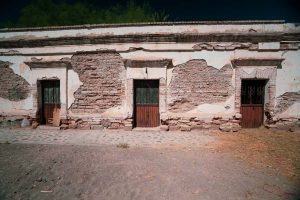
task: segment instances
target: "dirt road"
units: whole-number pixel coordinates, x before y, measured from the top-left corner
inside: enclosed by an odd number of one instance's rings
[[[42,144],[5,144],[0,144],[0,199],[20,199],[25,200],[30,199],[79,199],[132,200],[136,199],[163,200],[188,200],[192,199],[203,200],[210,199],[214,200],[239,199],[298,199],[296,186],[285,178],[266,169],[255,169],[242,160],[237,160],[228,154],[215,152],[205,148],[183,149],[138,147],[118,148],[114,145],[95,146]]]

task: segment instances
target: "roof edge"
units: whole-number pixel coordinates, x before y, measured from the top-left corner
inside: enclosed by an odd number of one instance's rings
[[[80,29],[106,28],[115,27],[119,27],[140,26],[153,26],[158,25],[162,26],[175,25],[228,25],[234,24],[238,25],[257,24],[284,24],[286,20],[238,20],[236,21],[187,21],[165,22],[152,22],[130,23],[108,24],[85,24],[81,25],[59,26],[36,27],[12,28],[2,28],[1,27],[0,32],[13,32],[34,31],[40,31],[59,30]]]

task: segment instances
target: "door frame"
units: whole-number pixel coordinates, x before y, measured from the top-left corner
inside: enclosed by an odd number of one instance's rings
[[[260,126],[264,124],[265,118],[264,109],[265,111],[265,107],[266,91],[266,87],[268,83],[269,79],[261,78],[263,79],[251,78],[244,78],[240,80],[242,81],[241,82],[240,99],[240,113],[242,114],[242,110],[243,105],[246,105],[256,107],[255,105],[259,105],[261,104],[243,104],[242,101],[243,83],[245,81],[264,81],[263,85],[263,89],[262,104],[261,103],[262,107],[261,115],[262,121]],[[242,119],[241,120],[243,120],[243,115],[242,115]],[[257,128],[255,127],[250,127],[253,128]],[[258,107],[260,106],[256,106]],[[242,125],[242,121],[241,122]]]
[[[157,81],[158,89],[158,114],[159,114],[158,118],[159,122],[158,126],[159,126],[161,122],[160,121],[160,88],[161,90],[160,83],[160,79],[133,79],[133,98],[132,96],[133,104],[133,115],[132,113],[133,120],[133,124],[132,124],[134,128],[137,127],[137,123],[136,108],[136,85],[137,81]],[[151,128],[150,126],[149,128]]]

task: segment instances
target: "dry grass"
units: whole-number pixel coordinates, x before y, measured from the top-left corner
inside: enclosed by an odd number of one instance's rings
[[[121,143],[117,144],[118,149],[119,148],[123,148],[125,149],[129,148],[129,144],[125,143]]]
[[[218,151],[223,152],[231,153],[235,156],[241,159],[245,160],[251,164],[257,167],[267,167],[271,168],[275,170],[279,173],[286,176],[292,180],[300,184],[300,132],[295,132],[273,131],[263,128],[258,129],[245,129],[237,133],[223,134],[225,133],[213,133],[218,135],[219,141],[215,144]]]

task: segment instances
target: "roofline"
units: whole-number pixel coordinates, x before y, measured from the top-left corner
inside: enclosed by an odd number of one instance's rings
[[[14,32],[35,31],[44,31],[59,30],[80,29],[106,28],[115,27],[128,27],[133,26],[131,27],[146,26],[153,26],[157,25],[161,26],[178,25],[229,25],[234,24],[238,25],[257,24],[284,24],[286,20],[239,20],[235,21],[187,21],[165,22],[150,22],[134,23],[130,23],[108,24],[85,24],[81,25],[63,26],[55,26],[39,27],[35,27],[13,28],[4,28],[0,29],[0,32]]]

